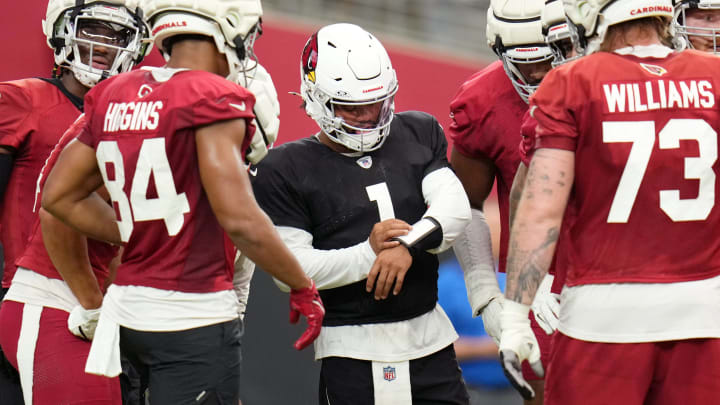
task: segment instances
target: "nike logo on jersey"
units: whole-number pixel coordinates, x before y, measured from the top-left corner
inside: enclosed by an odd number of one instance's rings
[[[359,166],[365,169],[369,169],[372,165],[372,157],[370,156],[364,156],[359,159],[356,162]]]
[[[250,167],[249,166],[248,171],[253,177],[257,176],[257,168],[254,168]]]
[[[229,103],[230,106],[235,108],[241,111],[246,111],[246,106],[245,102],[243,102],[240,104]]]

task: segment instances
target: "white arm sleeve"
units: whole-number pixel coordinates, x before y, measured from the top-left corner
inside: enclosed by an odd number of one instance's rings
[[[234,265],[234,269],[233,286],[239,302],[238,314],[241,320],[245,318],[244,317],[248,300],[251,280],[254,273],[255,265],[249,258],[238,251]]]
[[[493,298],[503,297],[497,282],[491,244],[490,231],[483,212],[472,208],[472,220],[465,233],[459,237],[453,247],[456,256],[463,270],[469,300],[474,316],[478,315]]]
[[[427,174],[422,181],[422,190],[425,201],[429,208],[423,216],[434,218],[442,227],[443,239],[440,245],[436,248],[427,251],[431,253],[438,253],[448,249],[468,225],[471,219],[470,204],[464,189],[461,183],[455,174],[450,168],[445,167]]]
[[[366,278],[376,258],[368,240],[347,248],[330,250],[321,250],[313,248],[312,243],[313,239],[311,234],[298,228],[283,226],[275,227],[284,242],[296,257],[305,272],[315,283],[318,290],[338,287],[356,282]],[[282,291],[289,292],[290,288],[275,278],[275,283]]]

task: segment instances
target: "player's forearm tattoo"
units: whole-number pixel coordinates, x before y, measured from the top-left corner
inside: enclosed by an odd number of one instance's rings
[[[507,269],[508,273],[507,297],[518,302],[530,304],[538,287],[550,266],[559,234],[564,209],[569,193],[569,187],[572,183],[573,158],[559,153],[541,149],[536,152],[525,179],[523,194],[512,227]]]
[[[508,263],[510,269],[518,269],[512,276],[516,280],[514,289],[512,299],[521,303],[524,296],[532,299],[550,264],[552,258],[553,248],[553,244],[558,240],[559,230],[556,226],[548,230],[545,238],[537,248],[528,251],[519,249],[517,245],[513,246],[516,253]]]

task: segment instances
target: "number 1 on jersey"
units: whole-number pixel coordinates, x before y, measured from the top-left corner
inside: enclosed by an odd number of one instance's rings
[[[380,221],[395,218],[394,211],[391,198],[387,184],[385,182],[365,187],[370,201],[376,201],[378,206]]]

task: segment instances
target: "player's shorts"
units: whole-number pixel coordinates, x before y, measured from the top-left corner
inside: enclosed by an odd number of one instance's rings
[[[120,327],[121,350],[139,373],[142,380],[148,382],[149,400],[150,404],[195,404],[212,405],[239,404],[241,357],[241,341],[243,333],[243,325],[239,318],[235,320],[187,330],[168,332],[153,332],[141,331]]]
[[[558,332],[553,344],[554,348],[545,383],[545,405],[592,405],[609,404],[642,405],[715,404],[720,396],[720,339],[697,339],[644,343],[599,343],[576,340]]]
[[[0,309],[0,343],[10,363],[19,370],[23,389],[23,395],[27,398],[31,396],[33,405],[73,405],[121,405],[120,385],[118,378],[111,378],[84,373],[85,366],[91,343],[73,335],[68,331],[67,324],[69,313],[62,310],[12,301],[4,301]]]
[[[328,357],[322,359],[319,388],[320,405],[342,404],[349,405],[390,405],[411,403],[415,405],[448,404],[469,405],[469,398],[452,344],[436,353],[417,359],[407,361],[386,363],[340,357]]]
[[[2,346],[0,346],[0,397],[3,405],[24,405],[18,371],[7,359],[2,351]],[[2,305],[2,301],[8,289],[4,288],[0,288],[0,306]]]
[[[553,335],[548,335],[537,323],[534,317],[534,313],[530,312],[529,319],[530,317],[531,327],[538,342],[541,355],[541,360],[544,370],[547,372],[548,365],[551,357]],[[523,362],[521,367],[522,367],[523,378],[528,381],[535,380],[543,380],[543,378],[537,376],[527,362]]]

